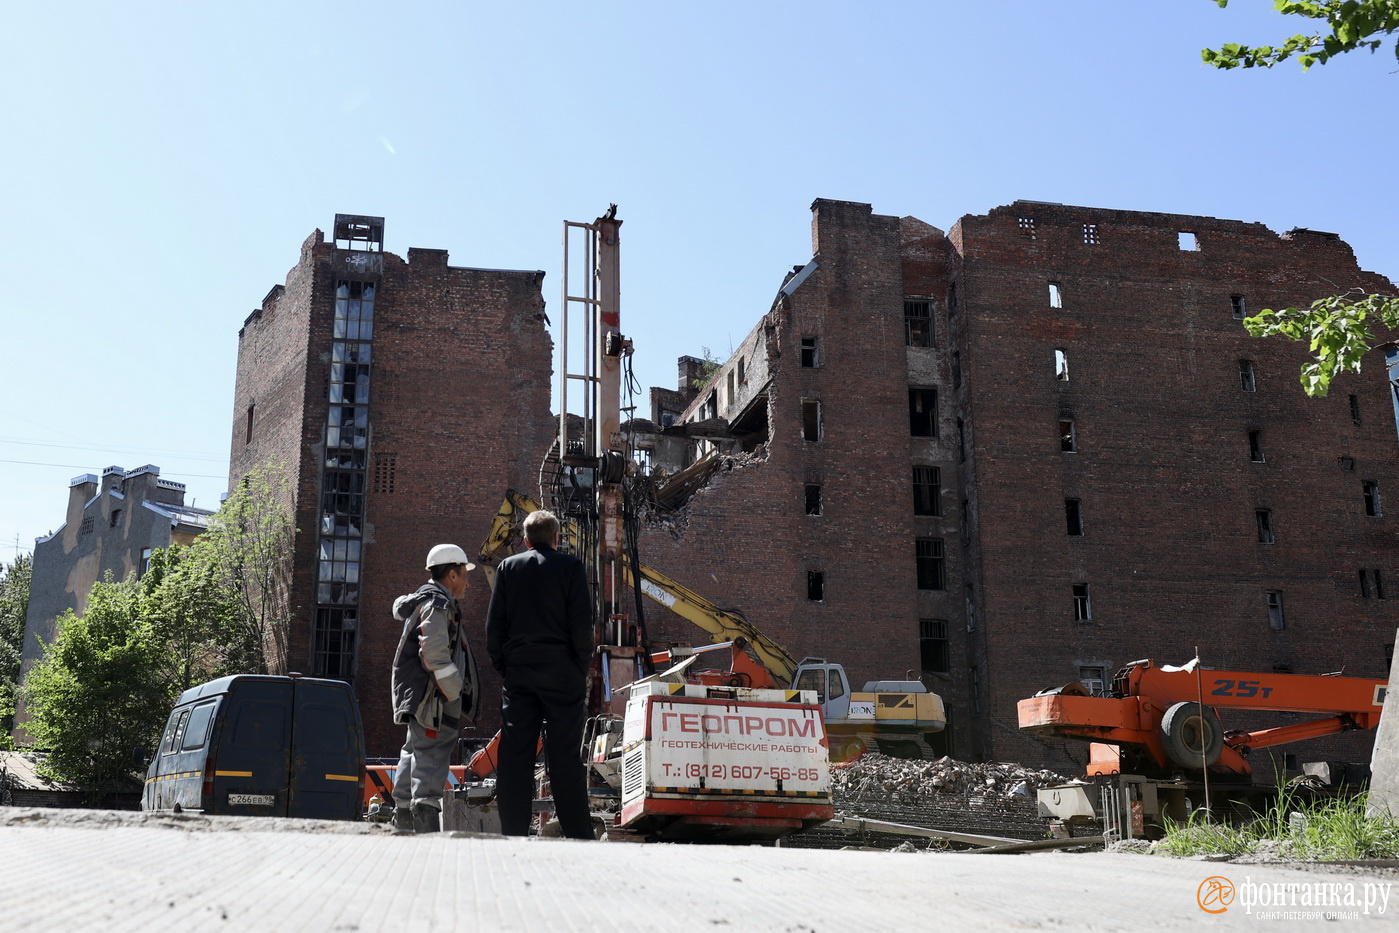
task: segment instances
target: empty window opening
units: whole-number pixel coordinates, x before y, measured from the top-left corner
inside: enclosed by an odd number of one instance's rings
[[[1361,420],[1359,404],[1357,395],[1352,394],[1348,397],[1351,417],[1354,424],[1361,425]]]
[[[1250,430],[1248,433],[1248,443],[1250,460],[1254,462],[1264,462],[1264,456],[1261,443],[1261,430]]]
[[[964,601],[967,631],[975,631],[977,624],[976,605],[974,599],[974,589],[973,584],[968,583],[964,585]]]
[[[952,382],[954,389],[960,388],[961,382],[961,371],[960,352],[954,350],[951,355],[951,368]]]
[[[1022,236],[1031,239],[1036,239],[1035,219],[1026,217],[1020,217],[1017,221],[1018,228]]]
[[[824,572],[820,571],[807,571],[807,598],[811,601],[823,601],[824,597]]]
[[[1106,667],[1098,665],[1084,665],[1078,667],[1078,680],[1093,696],[1102,695],[1104,691]]]
[[[948,622],[944,619],[919,619],[920,641],[920,654],[921,668],[925,673],[950,673],[950,644],[948,634]]]
[[[1075,421],[1071,420],[1059,420],[1059,432],[1062,452],[1077,452]]]
[[[1362,598],[1367,599],[1373,598],[1381,600],[1385,599],[1380,569],[1376,568],[1366,568],[1359,570],[1360,591]]]
[[[1063,307],[1061,290],[1059,284],[1051,281],[1048,285],[1049,293],[1049,304],[1052,309],[1060,309]]]
[[[935,388],[909,388],[910,434],[916,437],[937,437],[937,394]]]
[[[1096,223],[1083,223],[1083,241],[1085,245],[1096,245],[1100,242],[1099,237],[1098,227]]]
[[[969,691],[971,711],[978,714],[981,710],[982,702],[981,684],[979,668],[977,665],[972,665],[969,670]]]
[[[1232,312],[1232,317],[1237,320],[1242,320],[1246,315],[1246,304],[1244,296],[1235,294],[1230,296]]]
[[[1275,544],[1275,539],[1273,529],[1271,509],[1255,509],[1257,540],[1264,544]]]
[[[802,424],[803,438],[808,441],[815,442],[821,440],[822,430],[821,408],[819,400],[802,400]]]
[[[818,484],[805,484],[805,515],[820,516],[822,513],[822,487]]]
[[[1245,392],[1252,392],[1256,391],[1256,376],[1255,367],[1253,361],[1245,359],[1238,360],[1241,389]]]
[[[946,573],[944,544],[942,539],[934,538],[918,538],[916,544],[917,588],[921,590],[946,590]]]
[[[1378,481],[1364,481],[1362,486],[1363,492],[1365,516],[1379,517],[1383,514]]]
[[[814,336],[806,336],[801,338],[801,366],[804,368],[817,368],[819,364],[818,347],[818,338]]]
[[[942,516],[941,495],[940,468],[935,466],[913,466],[914,514],[926,516]]]
[[[1338,463],[1341,469],[1346,472],[1354,472],[1356,463],[1354,457],[1344,455],[1338,458]]]
[[[1081,501],[1075,498],[1065,498],[1066,533],[1070,536],[1083,536],[1083,527]]]
[[[934,337],[931,300],[904,298],[904,307],[906,338],[906,345],[912,347],[931,347],[935,345]]]
[[[1058,381],[1068,381],[1069,377],[1069,373],[1066,350],[1060,348],[1054,350],[1054,356],[1055,376]]]
[[[737,376],[739,384],[745,384],[747,380],[746,375],[746,358],[740,357],[737,362]]]
[[[122,513],[122,509],[112,509],[110,516],[110,527],[117,527],[119,523]]]
[[[960,507],[958,515],[959,519],[959,529],[962,542],[964,546],[970,543],[970,523],[969,518],[970,514],[969,499],[963,498],[960,502]]]
[[[1079,622],[1091,621],[1092,613],[1089,586],[1086,582],[1072,585],[1074,621]]]
[[[729,405],[733,405],[736,394],[736,383],[737,375],[736,368],[731,368],[727,375],[727,388]]]
[[[1279,631],[1285,629],[1284,603],[1282,591],[1267,591],[1266,596],[1269,625],[1271,629]]]
[[[956,281],[948,284],[947,296],[948,312],[949,318],[958,311],[958,293]]]
[[[251,443],[253,435],[253,426],[255,409],[255,405],[250,404],[247,409],[246,415],[245,444]]]
[[[1183,251],[1197,251],[1199,247],[1198,239],[1195,233],[1182,231],[1178,233],[1178,241],[1179,249]]]

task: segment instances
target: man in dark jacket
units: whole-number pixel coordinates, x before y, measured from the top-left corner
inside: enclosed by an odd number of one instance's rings
[[[459,546],[443,544],[432,548],[425,563],[432,579],[414,593],[395,600],[394,615],[404,623],[395,657],[391,686],[395,722],[407,725],[407,734],[395,774],[393,826],[397,832],[438,832],[450,762],[464,714],[475,716],[476,679],[474,666],[457,602],[468,588],[467,573],[475,567]]]
[[[542,725],[547,722],[546,758],[554,806],[565,837],[593,839],[581,745],[586,716],[585,698],[586,676],[593,654],[593,614],[585,567],[578,558],[558,552],[559,521],[552,513],[540,510],[527,515],[522,527],[530,550],[506,559],[498,566],[486,624],[487,649],[494,667],[503,675],[502,726],[497,775],[497,801],[504,835],[527,835],[530,826],[536,752]]]

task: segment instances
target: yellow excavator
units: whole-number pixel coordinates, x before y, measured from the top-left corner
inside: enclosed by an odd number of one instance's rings
[[[655,569],[641,564],[634,571],[629,558],[621,560],[622,585],[638,587],[647,597],[702,629],[712,642],[703,648],[673,648],[653,655],[653,661],[672,661],[726,647],[732,650],[731,670],[696,674],[701,680],[728,686],[814,690],[822,708],[833,762],[850,761],[872,748],[898,757],[919,758],[935,755],[933,738],[945,728],[947,719],[942,699],[917,680],[870,681],[859,691],[853,691],[842,665],[820,658],[806,658],[799,662],[782,646],[771,639],[735,610],[726,610]],[[494,566],[522,546],[521,524],[525,515],[541,508],[537,502],[525,494],[509,490],[478,554],[490,585],[494,583]],[[566,551],[578,546],[578,532],[573,523],[562,519],[562,545]]]

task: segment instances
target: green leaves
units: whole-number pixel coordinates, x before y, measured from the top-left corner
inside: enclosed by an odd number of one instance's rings
[[[1325,64],[1331,57],[1362,48],[1376,50],[1385,42],[1384,37],[1399,30],[1399,0],[1275,0],[1274,7],[1278,13],[1326,21],[1329,33],[1296,34],[1280,46],[1262,46],[1255,48],[1236,43],[1228,43],[1215,50],[1206,49],[1201,52],[1203,62],[1221,69],[1271,67],[1295,55],[1305,71],[1315,64]],[[1229,0],[1215,0],[1220,7],[1226,7]],[[1399,41],[1394,52],[1399,58]]]
[[[1302,368],[1300,380],[1307,396],[1324,398],[1334,377],[1343,372],[1360,372],[1362,357],[1376,346],[1371,326],[1391,330],[1399,326],[1399,298],[1379,295],[1364,295],[1356,291],[1348,295],[1327,297],[1316,301],[1307,309],[1265,310],[1243,322],[1252,336],[1280,336],[1297,341],[1306,341],[1314,359]]]
[[[58,620],[58,635],[26,678],[24,691],[30,719],[25,728],[37,746],[49,750],[45,768],[50,777],[80,785],[95,795],[119,788],[134,777],[134,749],[153,750],[170,707],[183,689],[231,673],[264,673],[268,671],[267,648],[285,653],[292,526],[278,493],[285,489],[267,469],[251,474],[214,517],[210,528],[190,546],[156,550],[142,579],[116,583],[109,578],[93,586],[82,616],[70,614]],[[5,589],[0,584],[0,631],[3,635]]]
[[[21,555],[7,567],[0,568],[0,749],[12,748],[10,736],[14,722],[17,688],[20,671],[29,592],[32,575],[32,559],[27,555]]]

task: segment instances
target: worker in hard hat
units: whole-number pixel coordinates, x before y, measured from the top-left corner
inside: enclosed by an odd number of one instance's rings
[[[408,727],[394,781],[394,831],[401,833],[439,832],[450,759],[464,715],[475,719],[478,681],[475,663],[463,628],[461,612],[457,604],[469,586],[468,573],[476,567],[457,545],[441,544],[432,548],[425,561],[431,580],[413,593],[396,599],[393,613],[403,624],[392,673],[392,696],[395,721]]]
[[[497,799],[502,832],[506,835],[526,835],[529,830],[534,790],[535,760],[541,728],[547,724],[546,759],[554,808],[565,837],[593,839],[581,745],[586,715],[585,699],[586,677],[593,654],[593,613],[585,568],[578,558],[558,551],[560,524],[552,513],[542,510],[529,513],[522,526],[530,550],[507,558],[498,566],[487,618],[487,649],[493,665],[503,675],[501,740],[497,773]]]

